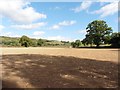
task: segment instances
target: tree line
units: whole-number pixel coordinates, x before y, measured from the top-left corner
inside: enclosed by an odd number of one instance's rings
[[[72,42],[72,46],[75,47],[79,47],[81,43],[85,45],[83,46],[87,46],[90,45],[92,47],[94,45],[96,45],[96,47],[100,47],[100,45],[102,45],[109,44],[111,48],[112,47],[120,47],[120,32],[113,32],[112,27],[109,27],[105,21],[101,20],[96,20],[91,22],[87,25],[86,30],[87,34],[86,34],[84,39],[80,42],[81,41],[77,40],[74,42]]]
[[[0,45],[5,46],[12,46],[16,47],[14,46],[21,47],[19,46],[27,47],[32,46],[30,47],[34,47],[49,46],[47,47],[51,46],[64,47],[68,47],[72,46],[73,48],[86,47],[86,46],[89,47],[94,47],[92,46],[100,47],[102,44],[103,46],[107,44],[108,45],[110,46],[108,47],[120,47],[120,32],[113,32],[112,27],[109,27],[105,21],[101,20],[96,20],[91,22],[87,25],[86,30],[87,34],[86,34],[84,39],[80,41],[81,40],[77,40],[73,42],[65,41],[48,40],[44,39],[32,39],[27,36],[24,35],[20,38],[16,38],[6,37],[4,36],[0,37],[0,38],[2,41],[1,43],[0,41]]]
[[[15,38],[12,37],[0,36],[0,42],[1,40],[0,44],[1,46],[6,47],[45,47],[43,46],[48,47],[70,47],[70,45],[71,45],[69,41],[60,41],[52,40],[40,39],[36,39],[30,38],[27,36],[23,35],[23,36],[19,38],[13,37]]]

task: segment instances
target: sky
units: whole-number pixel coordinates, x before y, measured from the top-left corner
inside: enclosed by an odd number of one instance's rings
[[[110,2],[103,0],[99,0],[95,2],[91,1],[92,0],[86,1],[87,0],[82,0],[82,2],[66,2],[56,2],[51,0],[51,2],[48,2],[48,0],[46,2],[42,2],[31,0],[32,1],[26,0],[0,0],[0,26],[0,36],[20,37],[23,35],[25,35],[31,38],[35,38],[39,39],[40,38],[52,40],[57,40],[62,41],[60,40],[69,41],[73,41],[78,39],[81,40],[84,38],[85,38],[86,32],[86,28],[89,23],[95,20],[105,20],[109,27],[112,27],[113,31],[114,32],[118,32],[118,23],[120,20],[120,18],[118,18],[118,2],[114,0],[115,1],[108,1]]]

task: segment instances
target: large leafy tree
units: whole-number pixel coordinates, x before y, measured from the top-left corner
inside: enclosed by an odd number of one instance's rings
[[[29,47],[32,43],[32,42],[30,38],[24,35],[20,38],[19,43],[22,45],[20,46]]]
[[[86,37],[87,38],[85,38],[81,41],[84,46],[85,46],[89,44],[91,44],[92,47],[92,43],[91,38],[90,40],[87,34]]]
[[[101,20],[94,20],[96,21],[91,21],[93,22],[89,23],[86,29],[87,30],[86,39],[87,43],[90,44],[95,44],[98,48],[101,43],[105,43],[105,39],[106,41],[105,37],[106,38],[112,33],[112,29],[110,26],[109,28],[105,21]]]

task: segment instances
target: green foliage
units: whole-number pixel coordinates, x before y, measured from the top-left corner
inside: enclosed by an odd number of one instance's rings
[[[120,32],[116,33],[114,33],[111,35],[111,39],[110,42],[113,47],[120,47]]]
[[[80,40],[76,40],[76,41],[71,43],[71,44],[73,48],[78,48],[81,44],[82,46],[82,42]]]
[[[105,43],[109,43],[106,41],[109,39],[107,39],[112,32],[112,28],[110,26],[109,28],[105,21],[101,20],[96,20],[88,24],[87,29],[86,27],[87,32],[86,37],[84,41],[87,43],[85,44],[92,44],[90,45],[95,44],[98,48],[99,46],[99,45],[105,42]]]
[[[45,41],[43,39],[39,39],[37,42],[37,45],[40,46],[44,46],[45,45]]]
[[[74,49],[76,46],[74,42],[71,42],[71,45]]]
[[[120,32],[118,33],[112,33],[112,29],[110,26],[109,28],[105,21],[101,20],[96,20],[88,24],[86,29],[87,33],[85,36],[87,36],[82,40],[83,41],[77,40],[74,42],[64,41],[49,40],[41,39],[32,39],[24,35],[20,38],[14,38],[10,37],[0,36],[0,40],[3,42],[0,42],[0,45],[5,46],[10,46],[10,47],[12,46],[17,47],[15,46],[19,47],[21,46],[28,47],[30,46],[35,47],[39,46],[52,47],[69,47],[71,46],[75,48],[82,47],[84,44],[84,46],[88,45],[86,46],[92,45],[90,46],[95,45],[98,47],[100,46],[98,45],[110,44],[114,47],[120,47]]]
[[[88,41],[86,40],[89,38],[85,38],[81,41],[84,46],[88,45]]]
[[[112,35],[109,35],[103,38],[104,42],[104,44],[110,44],[110,41],[112,37],[110,36]]]
[[[1,40],[0,45],[0,46],[7,47],[5,46],[9,47],[7,46],[12,47],[18,47],[22,46],[27,47],[29,46],[34,47],[42,46],[43,48],[43,46],[48,47],[70,47],[71,45],[69,41],[60,41],[52,40],[40,39],[36,39],[30,38],[26,36],[23,36],[20,38],[15,37],[15,38],[3,36],[0,36],[0,42]]]
[[[32,40],[32,42],[31,46],[33,47],[37,47],[38,45],[37,44],[37,40]]]
[[[80,40],[77,40],[75,41],[76,47],[78,47],[82,44]]]
[[[19,43],[22,45],[20,46],[29,47],[32,43],[32,42],[30,38],[24,35],[20,38]]]
[[[14,46],[15,47],[20,46],[19,39],[17,38],[13,38],[1,36],[0,38],[1,42],[0,44],[3,46],[11,46],[9,47]]]

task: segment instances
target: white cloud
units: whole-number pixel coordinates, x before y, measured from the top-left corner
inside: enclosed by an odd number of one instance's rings
[[[60,28],[60,26],[58,25],[52,25],[54,26],[50,27],[50,29],[54,29],[55,30]]]
[[[33,34],[33,35],[38,36],[42,35],[46,32],[40,31],[35,31]]]
[[[24,30],[28,30],[33,29],[44,26],[47,24],[43,22],[39,22],[41,23],[28,24],[26,25],[27,24],[19,25],[11,25],[12,28],[20,29]]]
[[[11,36],[12,34],[12,32],[6,32],[8,33],[3,33],[4,36]]]
[[[104,6],[98,10],[91,12],[94,14],[102,14],[100,16],[101,18],[106,17],[106,16],[115,14],[118,10],[118,2],[111,2],[111,3]]]
[[[60,40],[65,41],[75,41],[73,39],[66,37],[64,37],[59,35],[57,36],[51,36],[46,38],[46,39],[51,40],[55,40],[62,41]]]
[[[30,4],[31,3],[24,1],[26,0],[1,0],[0,3],[0,13],[1,15],[9,18],[13,21],[20,23],[31,23],[37,20],[42,18],[46,18],[47,16],[44,14],[37,12],[36,12],[34,8],[29,6]]]
[[[21,36],[11,32],[2,32],[1,34],[0,32],[0,36],[4,36],[13,37],[21,37]]]
[[[47,39],[52,40],[59,40],[59,41],[63,39],[65,37],[57,36],[50,36],[52,37],[48,37]]]
[[[58,29],[62,26],[68,26],[72,25],[76,23],[77,22],[73,20],[71,21],[67,21],[59,22],[59,23],[54,25],[51,27],[49,28],[52,29]]]
[[[89,9],[89,8],[92,4],[94,2],[90,1],[83,1],[80,6],[72,9],[73,11],[77,13],[77,12],[81,12],[80,11]]]
[[[57,25],[62,26],[67,26],[72,25],[76,23],[76,21],[65,21],[61,22]]]

